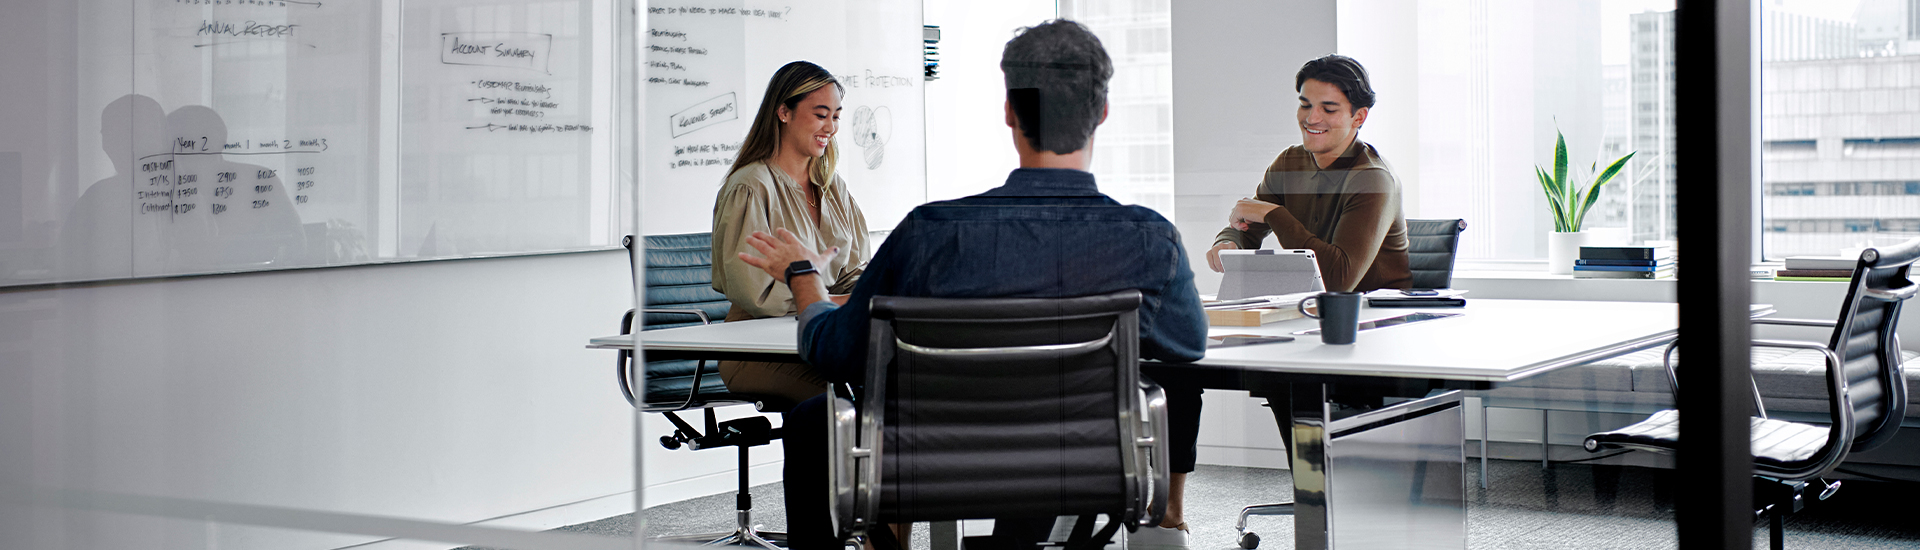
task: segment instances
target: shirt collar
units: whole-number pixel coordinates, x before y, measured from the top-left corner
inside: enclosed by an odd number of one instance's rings
[[[1328,172],[1349,170],[1355,167],[1360,161],[1360,156],[1364,143],[1356,137],[1347,149],[1343,151],[1339,157],[1325,169],[1318,168],[1318,163],[1309,156],[1310,164],[1315,167],[1316,171]]]
[[[1004,185],[981,194],[985,196],[1012,197],[1017,196],[1045,196],[1050,197],[1073,196],[1105,196],[1098,190],[1094,175],[1086,171],[1070,169],[1020,168],[1011,172]]]

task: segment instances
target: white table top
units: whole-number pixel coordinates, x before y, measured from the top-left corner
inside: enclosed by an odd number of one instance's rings
[[[754,320],[734,321],[711,325],[681,327],[643,332],[645,347],[650,350],[697,351],[797,354],[798,327],[797,318],[789,316]],[[598,349],[632,349],[633,335],[614,335],[591,339],[588,347]]]
[[[1360,332],[1354,345],[1324,345],[1317,335],[1296,336],[1296,341],[1212,349],[1196,365],[1300,374],[1509,382],[1557,368],[1661,344],[1675,337],[1678,307],[1669,303],[1469,299],[1465,308],[1362,308],[1359,318],[1363,321],[1423,311],[1465,313],[1461,316]],[[796,353],[796,318],[786,317],[644,332],[644,346],[656,350],[774,353]],[[1242,334],[1281,335],[1318,326],[1314,319],[1297,319],[1255,327],[1211,327],[1210,335]],[[591,348],[631,348],[631,336],[593,338]],[[1771,314],[1771,308],[1756,306],[1755,315]]]

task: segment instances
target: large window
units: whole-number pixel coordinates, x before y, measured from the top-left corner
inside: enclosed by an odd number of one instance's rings
[[[1635,244],[1674,240],[1678,181],[1675,170],[1672,0],[1467,1],[1411,0],[1341,0],[1340,50],[1371,66],[1381,99],[1363,136],[1394,163],[1404,183],[1408,217],[1466,217],[1478,237],[1463,241],[1463,259],[1535,259],[1544,255],[1544,235],[1551,227],[1532,167],[1549,164],[1556,130],[1565,134],[1575,171],[1634,152],[1627,170],[1605,189],[1585,223],[1609,239]],[[1769,0],[1762,9],[1762,177],[1756,190],[1763,205],[1758,228],[1763,259],[1826,254],[1920,237],[1920,74],[1920,2],[1905,0]],[[1390,3],[1413,9],[1383,10]]]
[[[1605,187],[1584,222],[1604,242],[1635,244],[1674,239],[1672,0],[1340,0],[1338,50],[1368,65],[1379,99],[1360,135],[1392,163],[1404,188],[1403,207],[1410,218],[1465,218],[1474,237],[1462,241],[1461,258],[1483,260],[1531,260],[1545,258],[1546,234],[1554,228],[1534,167],[1552,165],[1556,135],[1565,135],[1573,176],[1584,183],[1595,167],[1634,152],[1628,168]]]
[[[1800,255],[1836,255],[1847,249],[1894,243],[1920,235],[1920,33],[1920,3],[1907,0],[1810,0],[1767,3],[1763,18],[1762,124],[1763,156],[1761,237],[1763,254],[1769,259]]]

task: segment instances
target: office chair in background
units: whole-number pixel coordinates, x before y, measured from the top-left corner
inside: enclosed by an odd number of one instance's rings
[[[1411,289],[1437,289],[1450,288],[1459,242],[1459,234],[1468,226],[1463,219],[1408,219],[1408,231],[1410,266],[1412,277]],[[1253,516],[1276,515],[1292,515],[1294,510],[1293,502],[1253,505],[1244,507],[1237,516],[1236,529],[1241,533],[1237,541],[1241,548],[1250,550],[1259,547],[1260,537],[1247,529],[1248,517]],[[1276,409],[1274,413],[1283,433],[1291,429],[1284,418],[1286,412]],[[1484,471],[1485,444],[1483,440],[1482,454]]]
[[[1159,387],[1138,377],[1137,291],[1061,299],[959,299],[874,297],[865,394],[857,411],[851,395],[841,387],[830,402],[829,448],[833,482],[832,518],[841,538],[866,537],[881,549],[897,544],[885,524],[999,517],[1080,516],[1068,545],[1078,549],[1099,549],[1122,526],[1156,525],[1165,512],[1168,479],[1165,398]],[[1099,534],[1092,532],[1094,514],[1107,514],[1108,522]]]
[[[1920,288],[1908,279],[1910,267],[1920,255],[1920,238],[1896,246],[1864,250],[1855,268],[1837,321],[1754,318],[1756,324],[1830,327],[1834,330],[1828,344],[1778,340],[1754,340],[1753,346],[1795,349],[1804,360],[1788,368],[1825,371],[1830,412],[1829,426],[1770,419],[1763,406],[1758,380],[1768,373],[1750,370],[1755,412],[1751,425],[1756,516],[1770,519],[1770,548],[1783,549],[1783,517],[1802,508],[1809,483],[1823,501],[1840,488],[1840,483],[1820,480],[1841,464],[1850,452],[1868,451],[1891,440],[1899,428],[1908,401],[1896,330],[1902,303]],[[1663,410],[1632,426],[1588,436],[1583,445],[1590,452],[1611,449],[1643,450],[1670,454],[1676,451],[1680,435],[1678,410]],[[1674,377],[1673,346],[1669,346],[1664,360],[1677,395],[1678,383]],[[1778,369],[1794,362],[1775,359],[1764,364]]]
[[[1459,242],[1459,235],[1468,226],[1463,219],[1407,219],[1412,289],[1439,289],[1450,288]]]
[[[637,395],[632,352],[622,350],[617,359],[617,374],[621,391],[629,403],[645,412],[662,413],[677,429],[659,440],[670,451],[684,446],[696,450],[719,447],[737,447],[739,487],[736,496],[737,529],[729,532],[655,537],[660,540],[721,545],[757,546],[771,550],[779,550],[785,543],[785,533],[757,530],[752,522],[749,474],[749,448],[768,444],[780,434],[765,416],[751,416],[718,423],[713,408],[723,406],[749,404],[763,412],[780,412],[792,406],[773,397],[729,392],[722,381],[715,362],[686,360],[646,361]],[[711,289],[711,233],[645,236],[645,306],[640,312],[645,330],[722,322],[731,305],[725,296]],[[676,412],[704,408],[705,431],[698,430],[678,416]],[[621,334],[630,334],[636,311],[629,310],[621,321]],[[636,252],[632,235],[622,239],[631,259]]]

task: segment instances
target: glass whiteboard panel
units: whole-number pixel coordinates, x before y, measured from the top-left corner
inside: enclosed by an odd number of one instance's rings
[[[9,77],[0,122],[15,131],[0,139],[0,286],[281,269],[604,248],[626,233],[632,177],[617,181],[613,99],[635,72],[618,70],[611,17],[612,0],[327,2],[282,0],[85,0],[72,12],[28,5],[12,21],[36,23],[0,34],[0,45],[19,53],[0,62]]]

